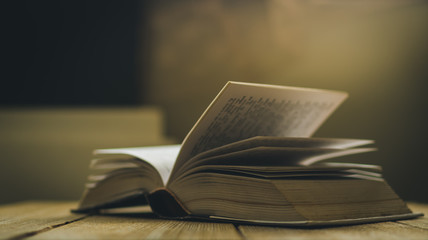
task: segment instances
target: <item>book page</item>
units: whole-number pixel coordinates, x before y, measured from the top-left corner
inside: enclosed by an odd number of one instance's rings
[[[263,136],[257,136],[253,137],[228,144],[215,148],[208,150],[197,155],[192,157],[192,161],[198,159],[244,150],[262,146],[267,147],[286,147],[309,148],[320,148],[343,149],[352,148],[374,143],[374,140],[364,139],[355,139],[333,138],[307,138],[285,137]]]
[[[190,168],[201,159],[204,159],[227,154],[259,147],[272,147],[305,148],[328,149],[343,149],[352,148],[374,143],[374,140],[362,139],[327,138],[309,138],[287,137],[263,136],[258,136],[238,141],[215,148],[203,152],[184,162],[181,166],[179,170],[174,171],[171,177],[173,179]],[[305,158],[301,160],[309,161],[309,159]],[[324,151],[319,153],[325,153]]]
[[[228,163],[224,165],[200,165],[188,170],[175,179],[171,186],[178,181],[183,181],[187,178],[192,178],[194,174],[201,173],[212,173],[227,174],[246,177],[250,176],[254,177],[271,178],[286,178],[300,176],[306,176],[310,175],[317,176],[355,176],[356,174],[368,176],[374,178],[382,179],[381,171],[382,171],[381,167],[377,165],[359,164],[338,164],[332,165],[326,164],[322,164],[307,166],[276,166],[244,165],[231,165]]]
[[[127,148],[105,149],[99,149],[94,151],[94,154],[124,154],[132,156],[137,158],[148,163],[154,167],[159,173],[165,186],[169,178],[176,159],[180,149],[180,145],[167,145],[165,146],[142,147],[132,148]]]
[[[283,147],[257,147],[249,149],[228,153],[221,155],[194,160],[182,170],[188,170],[198,166],[209,165],[224,165],[247,166],[307,166],[323,160],[349,155],[354,154],[376,151],[376,148],[362,148],[340,149],[316,148],[305,148]]]
[[[343,92],[314,89],[234,82],[228,82],[191,130],[183,142],[181,151],[176,162],[176,167],[179,168],[183,162],[200,153],[226,144],[256,136],[308,137],[314,133],[328,117],[347,97],[347,93]]]

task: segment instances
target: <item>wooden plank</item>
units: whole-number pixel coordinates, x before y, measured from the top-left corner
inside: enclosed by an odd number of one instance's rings
[[[39,234],[29,238],[33,240],[38,239],[242,239],[235,227],[231,224],[206,222],[186,221],[180,221],[160,219],[150,213],[145,214],[139,214],[90,216],[80,221],[76,222],[45,232]]]
[[[305,229],[298,228],[250,226],[242,225],[238,227],[239,232],[233,224],[190,221],[178,221],[161,219],[149,212],[137,213],[118,213],[113,212],[104,215],[92,216],[70,213],[70,209],[76,206],[76,202],[23,202],[21,203],[0,206],[0,239],[102,239],[106,238],[113,239],[198,239],[240,239],[244,237],[250,239],[291,239],[295,238],[304,239],[418,239],[428,239],[427,216],[418,219],[401,221],[338,227]],[[409,207],[416,212],[428,213],[428,204],[409,203]]]
[[[325,228],[305,229],[270,227],[242,226],[238,227],[246,239],[262,239],[266,240],[273,239],[324,239],[328,240],[341,239],[365,240],[370,239],[383,239],[387,240],[400,239],[428,239],[428,232],[424,229],[416,228],[406,225],[393,222],[383,222],[385,223],[365,224],[361,225]]]
[[[38,233],[38,232],[47,230],[66,223],[76,221],[85,217],[87,215],[79,214],[74,214],[70,213],[70,209],[75,208],[77,204],[74,202],[20,202],[20,203],[4,205],[0,207],[0,239],[14,238],[18,239]]]

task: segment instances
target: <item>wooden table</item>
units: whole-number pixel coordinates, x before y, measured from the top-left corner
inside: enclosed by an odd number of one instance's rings
[[[76,202],[42,202],[30,201],[0,206],[0,239],[139,239],[265,239],[383,239],[428,239],[428,218],[426,217],[410,220],[348,226],[307,229],[297,228],[253,226],[191,221],[161,220],[149,212],[140,213],[91,215],[69,213],[71,209],[76,207]],[[409,207],[416,212],[422,212],[428,215],[428,204],[409,203]]]

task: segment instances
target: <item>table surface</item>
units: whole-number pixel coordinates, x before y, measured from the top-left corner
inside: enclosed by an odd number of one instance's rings
[[[428,204],[409,203],[409,207],[415,212],[423,212],[425,216],[417,219],[347,226],[308,229],[284,227],[272,227],[191,221],[167,220],[158,218],[149,212],[120,214],[113,213],[98,215],[76,214],[70,213],[70,209],[75,208],[78,204],[74,202],[29,201],[0,206],[0,239],[262,239],[365,239],[428,239]]]

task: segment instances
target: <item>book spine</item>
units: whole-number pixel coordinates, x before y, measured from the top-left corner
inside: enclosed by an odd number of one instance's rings
[[[182,218],[190,215],[190,211],[187,210],[174,193],[169,190],[165,188],[159,188],[152,191],[147,197],[147,199],[151,208],[154,213],[160,216],[165,217],[178,218]]]

